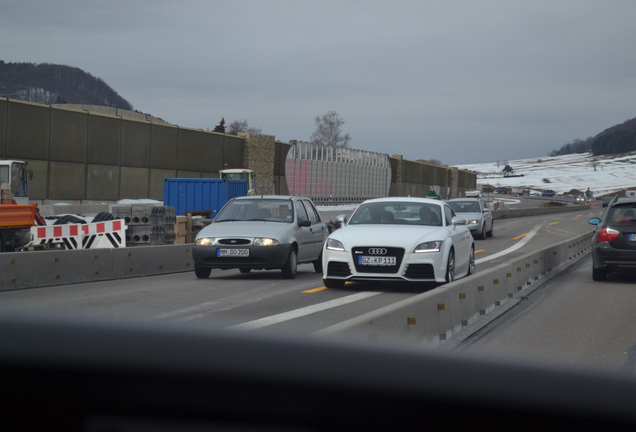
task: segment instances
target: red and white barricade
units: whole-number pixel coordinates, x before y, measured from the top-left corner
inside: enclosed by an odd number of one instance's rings
[[[69,224],[42,226],[31,227],[32,238],[31,245],[40,245],[48,243],[64,243],[67,249],[86,249],[109,248],[116,248],[125,247],[125,237],[126,226],[123,219],[82,224]]]

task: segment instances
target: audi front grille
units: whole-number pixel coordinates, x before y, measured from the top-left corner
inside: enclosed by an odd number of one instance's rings
[[[368,247],[353,247],[352,252],[353,262],[358,273],[387,273],[389,274],[398,272],[405,252],[403,248],[386,247],[378,246],[372,246]],[[358,257],[361,256],[396,257],[396,265],[372,265],[362,265],[358,263]]]

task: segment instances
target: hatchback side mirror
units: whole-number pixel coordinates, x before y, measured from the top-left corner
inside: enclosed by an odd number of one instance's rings
[[[302,220],[298,222],[298,226],[301,227],[311,227],[311,221],[307,220]]]

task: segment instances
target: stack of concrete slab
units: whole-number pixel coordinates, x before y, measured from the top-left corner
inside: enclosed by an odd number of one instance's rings
[[[175,208],[171,206],[163,206],[161,207],[155,207],[151,210],[150,221],[151,228],[150,241],[150,245],[158,245],[175,244],[176,235],[175,234],[175,225],[176,223]]]
[[[132,204],[126,205],[113,206],[111,212],[116,219],[124,219],[127,225],[126,236],[126,246],[138,246],[159,245],[174,244],[175,240],[175,235],[174,228],[176,220],[174,207],[162,206],[158,206],[154,204]]]

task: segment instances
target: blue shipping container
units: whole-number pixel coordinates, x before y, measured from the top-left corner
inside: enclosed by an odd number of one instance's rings
[[[247,195],[247,180],[232,180],[197,178],[166,178],[164,181],[164,206],[171,206],[175,208],[175,215],[182,215],[190,212],[211,210],[217,212],[224,206],[226,202],[235,197]]]

